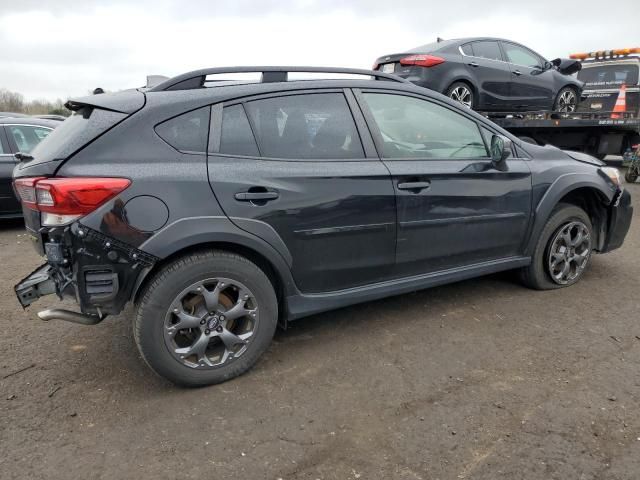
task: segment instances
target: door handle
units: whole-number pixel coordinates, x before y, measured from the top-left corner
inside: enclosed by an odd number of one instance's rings
[[[430,188],[430,181],[417,181],[415,182],[404,182],[398,183],[398,190],[412,190],[419,191]]]
[[[475,62],[472,62],[468,64],[471,66],[474,67],[479,67],[479,64]]]
[[[517,76],[521,76],[522,74],[523,73],[518,70],[516,70],[512,73]]]
[[[234,195],[235,199],[239,201],[268,201],[277,199],[280,195],[274,191],[267,191],[253,192],[249,191],[247,192],[239,192]]]

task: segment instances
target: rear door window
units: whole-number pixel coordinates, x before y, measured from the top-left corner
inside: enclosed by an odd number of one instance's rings
[[[476,57],[502,61],[503,59],[498,43],[494,41],[477,41],[472,43],[473,52]]]
[[[259,152],[248,120],[242,105],[233,105],[223,109],[222,123],[220,145],[220,153],[232,155],[245,156],[259,156]]]
[[[177,150],[187,153],[202,153],[206,151],[206,148],[209,126],[210,107],[209,106],[188,112],[168,120],[156,126],[156,133],[167,143]]]
[[[318,93],[276,97],[249,102],[246,106],[262,156],[274,158],[293,159],[355,159],[364,157],[363,148],[351,113],[343,93]]]
[[[19,152],[26,153],[30,153],[51,131],[51,129],[39,126],[21,125],[7,125],[6,128],[13,139]]]

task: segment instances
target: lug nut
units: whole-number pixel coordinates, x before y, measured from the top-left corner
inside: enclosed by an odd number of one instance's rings
[[[201,325],[204,325],[206,322],[203,318],[200,322]]]
[[[223,321],[227,318],[223,315],[220,315],[219,318],[220,321]]]
[[[208,329],[206,329],[205,332],[206,335],[209,335],[210,334],[210,330]]]
[[[216,329],[217,332],[220,333],[224,330],[223,329],[221,326],[218,326]]]

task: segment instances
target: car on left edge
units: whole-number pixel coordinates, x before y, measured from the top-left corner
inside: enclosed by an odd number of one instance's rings
[[[15,166],[19,162],[15,156],[18,152],[27,154],[54,129],[62,123],[58,121],[22,116],[20,117],[6,117],[0,118],[0,219],[7,218],[17,218],[22,216],[22,208],[13,190],[12,183],[12,173]]]

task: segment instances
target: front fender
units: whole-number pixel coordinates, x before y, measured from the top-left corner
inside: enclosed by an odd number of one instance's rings
[[[613,200],[616,190],[603,178],[592,173],[574,172],[569,172],[558,177],[547,189],[535,208],[534,213],[533,224],[525,250],[525,255],[532,255],[540,235],[553,210],[564,196],[575,190],[582,188],[589,188],[594,190],[600,194],[607,205]]]

